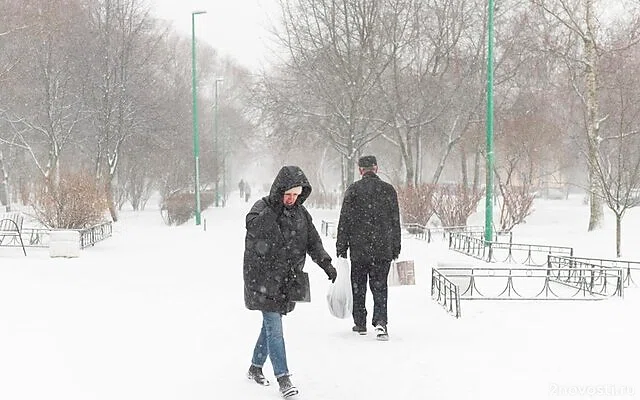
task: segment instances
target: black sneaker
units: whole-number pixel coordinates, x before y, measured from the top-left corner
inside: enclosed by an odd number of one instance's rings
[[[366,335],[367,331],[367,330],[366,326],[362,326],[357,325],[353,326],[352,331],[357,333],[361,335]]]
[[[375,327],[376,339],[380,341],[387,341],[390,339],[389,338],[386,325],[376,325]]]
[[[297,388],[292,384],[288,375],[277,378],[279,385],[279,389],[281,394],[283,398],[286,398],[297,395],[299,392]]]
[[[251,380],[253,380],[257,383],[264,386],[268,386],[270,383],[265,377],[262,371],[262,368],[257,366],[251,365],[248,372],[247,373],[247,378]]]

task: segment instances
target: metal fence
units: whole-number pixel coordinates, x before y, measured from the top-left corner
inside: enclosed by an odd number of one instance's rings
[[[446,311],[457,318],[461,318],[460,297],[459,288],[437,269],[433,268],[432,270],[431,289],[431,295],[434,300],[443,306]]]
[[[586,267],[604,267],[608,268],[621,269],[623,273],[623,281],[624,287],[638,286],[633,277],[640,274],[640,262],[635,261],[603,259],[571,256],[554,256],[550,255],[548,258],[548,266],[551,267],[565,268]]]
[[[496,262],[513,263],[534,266],[543,266],[548,263],[547,255],[573,256],[573,248],[569,247],[533,244],[529,244],[508,242],[498,242],[494,241],[488,242],[479,237],[460,232],[452,232],[449,236],[449,248],[456,251],[490,263]]]
[[[523,267],[470,267],[450,268],[437,268],[439,273],[443,275],[459,288],[460,298],[464,300],[599,300],[611,297],[622,297],[624,293],[622,269],[605,267],[579,267],[569,268],[547,267],[542,268],[538,267],[529,268]]]
[[[473,237],[482,238],[484,235],[484,226],[451,226],[431,227],[415,223],[410,223],[401,225],[404,230],[415,238],[425,240],[430,244],[435,238],[439,238],[442,240],[449,240],[450,233],[460,233],[472,236]],[[512,231],[493,231],[493,240],[496,242],[512,242]]]
[[[89,228],[76,230],[80,233],[80,248],[83,249],[87,247],[92,246],[98,242],[112,236],[112,222],[107,222]],[[48,248],[50,241],[50,229],[44,228],[22,228],[22,234],[25,247],[42,248]],[[3,246],[12,247],[20,247],[20,242],[10,241],[12,242],[3,243]]]
[[[402,224],[402,229],[419,239],[426,240],[429,244],[433,241],[435,237],[440,237],[444,240],[446,240],[448,234],[452,232],[482,232],[484,228],[480,226],[460,226],[438,227],[430,227],[415,223],[410,223],[406,224]]]
[[[337,223],[334,221],[330,221],[322,220],[321,223],[321,233],[325,236],[330,236],[335,229],[337,229]]]
[[[90,228],[79,230],[80,234],[80,248],[83,249],[107,238],[112,236],[112,222],[107,222],[102,224],[90,227]]]

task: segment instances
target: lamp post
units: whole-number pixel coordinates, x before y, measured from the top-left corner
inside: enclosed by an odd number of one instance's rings
[[[486,119],[486,151],[487,155],[486,162],[486,182],[485,205],[485,241],[493,241],[493,197],[494,175],[493,127],[493,73],[494,61],[493,56],[494,34],[493,17],[494,19],[494,0],[488,0],[488,10],[487,33],[488,37],[487,56],[487,96]]]
[[[197,91],[196,68],[196,53],[195,30],[195,16],[197,15],[206,13],[206,11],[193,11],[191,14],[192,40],[192,114],[193,124],[192,128],[193,132],[193,148],[195,168],[195,221],[196,225],[201,225],[200,185],[199,168],[199,135],[198,128],[197,105]]]
[[[219,95],[218,84],[224,80],[221,78],[217,78],[215,81],[214,99],[215,103],[214,118],[214,149],[215,171],[216,174],[215,179],[215,206],[218,207],[219,205],[219,179],[220,171],[219,164],[218,132],[218,121],[219,115],[218,111],[219,105]]]

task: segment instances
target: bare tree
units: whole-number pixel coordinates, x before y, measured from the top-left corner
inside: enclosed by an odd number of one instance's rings
[[[86,83],[86,75],[81,67],[82,42],[87,32],[83,17],[82,9],[77,1],[69,0],[53,3],[42,0],[37,4],[29,4],[36,7],[36,11],[28,8],[31,25],[21,38],[31,44],[31,51],[20,60],[20,68],[14,72],[21,81],[14,86],[15,92],[9,92],[14,100],[2,116],[11,129],[11,134],[0,138],[0,141],[19,148],[29,155],[47,186],[53,189],[58,185],[61,154],[77,132],[79,123],[86,117],[80,93]]]
[[[640,205],[640,143],[640,108],[636,100],[640,94],[640,89],[636,78],[640,72],[640,64],[638,60],[639,48],[627,48],[628,38],[624,31],[618,35],[618,48],[627,50],[615,52],[603,64],[603,75],[604,87],[602,88],[604,109],[608,113],[611,123],[602,129],[601,140],[597,160],[593,168],[601,185],[604,202],[616,217],[616,256],[621,257],[622,220],[627,210]]]
[[[428,1],[422,2],[398,1],[390,6],[390,11],[384,21],[384,28],[391,46],[391,66],[385,72],[380,82],[380,94],[383,101],[382,106],[391,135],[382,135],[386,140],[399,148],[405,169],[405,181],[409,184],[417,184],[420,176],[422,143],[429,143],[431,150],[442,148],[431,183],[437,182],[448,156],[466,129],[475,109],[470,103],[477,105],[483,89],[468,91],[468,81],[476,78],[479,70],[482,46],[474,46],[481,39],[480,34],[473,38],[476,42],[466,40],[473,36],[469,32],[474,24],[474,12],[476,4],[472,1]]]
[[[379,110],[375,105],[377,82],[390,63],[388,47],[392,45],[382,33],[382,24],[390,0],[297,0],[287,1],[281,0],[282,20],[282,29],[276,33],[281,45],[287,52],[278,86],[288,88],[274,93],[280,109],[297,121],[303,117],[307,124],[315,127],[344,159],[343,186],[353,182],[355,161],[361,149],[383,132],[384,124],[377,119]],[[278,93],[287,93],[285,98]]]
[[[98,83],[94,92],[95,128],[98,134],[96,153],[96,175],[104,182],[109,210],[114,221],[118,220],[116,207],[114,203],[112,182],[115,176],[123,144],[129,137],[140,132],[143,126],[144,114],[140,108],[139,99],[135,96],[147,86],[152,84],[146,63],[158,49],[160,37],[152,34],[153,25],[148,9],[141,0],[95,0],[92,4],[91,15],[95,38],[93,63],[94,69],[94,78]]]
[[[24,11],[25,5],[23,1],[15,0],[6,0],[0,3],[0,83],[6,78],[6,74],[12,70],[17,64],[21,57],[19,56],[22,54],[16,46],[7,45],[10,37],[15,36],[28,28],[30,24],[35,23],[28,18],[25,18],[26,14]]]
[[[565,61],[572,87],[583,103],[585,114],[586,144],[586,158],[589,171],[589,185],[590,213],[588,231],[601,227],[603,222],[602,191],[596,168],[601,139],[600,130],[608,115],[601,115],[599,98],[600,88],[600,74],[599,69],[602,58],[612,49],[608,47],[602,24],[602,12],[609,6],[609,2],[596,0],[531,0],[543,13],[547,20],[544,28],[547,33],[540,36],[545,39],[542,44],[546,51]],[[640,32],[638,23],[633,21],[631,32]]]

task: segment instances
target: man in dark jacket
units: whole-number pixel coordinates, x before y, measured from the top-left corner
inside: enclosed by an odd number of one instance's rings
[[[282,326],[282,316],[293,310],[296,304],[292,300],[294,288],[292,284],[302,272],[307,254],[323,269],[331,281],[336,280],[336,271],[307,210],[303,204],[313,190],[302,170],[296,166],[286,166],[281,168],[271,187],[269,195],[258,200],[246,216],[246,231],[243,274],[244,278],[244,297],[246,307],[251,310],[261,310],[263,317],[263,324],[254,350],[248,377],[263,385],[269,384],[261,369],[269,356],[283,398],[297,394],[298,390],[290,381],[285,349]]]
[[[365,335],[367,313],[365,305],[368,278],[374,301],[372,321],[378,340],[388,340],[387,321],[387,304],[388,294],[387,279],[391,261],[398,258],[401,248],[401,238],[400,221],[397,194],[392,185],[381,180],[377,175],[377,162],[375,156],[367,156],[359,158],[359,169],[362,179],[352,184],[345,193],[339,219],[336,248],[338,257],[347,258],[347,250],[350,250],[352,291],[353,295],[353,317],[355,325],[353,331]]]

